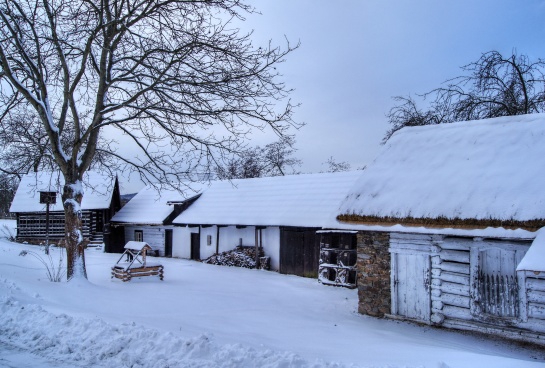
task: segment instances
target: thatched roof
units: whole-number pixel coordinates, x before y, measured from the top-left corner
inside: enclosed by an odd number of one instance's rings
[[[526,115],[431,126],[403,128],[391,137],[375,160],[369,165],[341,205],[338,220],[363,224],[403,224],[407,225],[482,228],[487,226],[516,227],[535,229],[545,225],[545,114]]]

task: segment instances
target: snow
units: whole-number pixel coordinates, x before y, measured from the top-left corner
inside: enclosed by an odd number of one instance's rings
[[[50,205],[50,211],[63,211],[62,200],[61,198],[64,184],[64,177],[58,172],[41,172],[37,173],[31,173],[23,176],[20,183],[10,208],[10,212],[14,213],[27,212],[41,212],[46,210],[46,205],[39,203],[40,196],[38,191],[50,191],[57,192],[57,197],[56,204]],[[85,173],[83,183],[78,183],[74,185],[74,189],[79,193],[84,192],[81,206],[81,210],[101,209],[108,208],[111,202],[114,186],[114,179],[109,176],[90,171]]]
[[[186,193],[183,194],[175,190],[163,189],[159,192],[154,188],[150,186],[146,186],[131,199],[121,210],[116,213],[112,219],[113,222],[132,224],[139,224],[162,225],[164,220],[173,212],[175,206],[167,204],[168,201],[177,202],[192,198],[205,188],[208,184],[190,183],[192,191],[188,189]],[[186,189],[189,184],[180,186]]]
[[[204,191],[199,199],[175,219],[172,223],[185,224],[199,224],[289,226],[320,227],[325,223],[335,218],[340,201],[345,197],[349,189],[362,174],[362,171],[296,175],[224,181],[218,181],[212,182],[210,188]]]
[[[545,272],[545,228],[542,228],[536,232],[536,236],[531,246],[517,267],[516,271],[524,271]]]
[[[320,285],[316,280],[264,271],[209,265],[187,260],[164,258],[159,259],[165,267],[165,281],[160,281],[155,277],[145,277],[125,283],[110,279],[110,269],[120,255],[90,250],[86,252],[88,281],[83,280],[67,283],[50,283],[37,259],[17,256],[22,250],[39,248],[0,240],[0,357],[0,365],[10,367],[263,367],[349,367],[386,368],[417,367],[421,368],[492,367],[544,367],[545,354],[540,350],[478,336],[400,322],[363,316],[357,313],[357,291]],[[53,255],[59,249],[52,248]]]
[[[16,220],[10,220],[0,219],[0,239],[3,238],[7,239],[11,237],[15,238],[16,234]]]
[[[140,250],[147,246],[149,247],[149,244],[145,242],[135,241],[129,241],[125,244],[124,249],[135,250]]]
[[[404,128],[394,134],[374,161],[366,169],[341,206],[339,213],[383,217],[445,218],[516,220],[522,221],[545,218],[545,143],[545,114],[532,114],[440,125]]]

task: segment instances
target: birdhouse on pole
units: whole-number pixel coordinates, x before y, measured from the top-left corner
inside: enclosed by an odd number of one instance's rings
[[[48,191],[40,191],[40,203],[42,204],[46,204],[46,248],[45,250],[46,254],[49,254],[49,206],[52,204],[56,204],[56,198],[57,194],[56,192]]]

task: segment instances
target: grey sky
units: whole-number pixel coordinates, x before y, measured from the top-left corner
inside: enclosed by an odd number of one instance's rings
[[[254,30],[256,43],[260,44],[272,39],[274,44],[282,44],[285,35],[293,44],[301,40],[301,48],[291,55],[281,69],[289,86],[297,89],[291,98],[303,104],[296,112],[296,120],[308,124],[296,133],[298,157],[303,160],[302,172],[316,172],[326,168],[323,164],[331,155],[338,161],[348,161],[354,169],[371,162],[380,147],[380,142],[388,126],[385,115],[393,105],[392,96],[428,92],[444,81],[461,73],[459,67],[478,59],[483,52],[497,50],[507,55],[514,49],[533,58],[545,57],[545,2],[530,0],[417,0],[410,1],[394,0],[345,0],[341,1],[309,0],[285,0],[261,1],[253,0],[253,4],[263,15],[249,15],[243,27]],[[275,139],[271,132],[265,137],[256,137],[256,145]]]

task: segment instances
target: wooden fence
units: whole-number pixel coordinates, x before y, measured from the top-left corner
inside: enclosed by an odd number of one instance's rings
[[[519,313],[519,303],[517,278],[513,276],[494,274],[486,274],[482,272],[479,275],[479,289],[480,303],[483,313],[500,317],[518,317]]]

